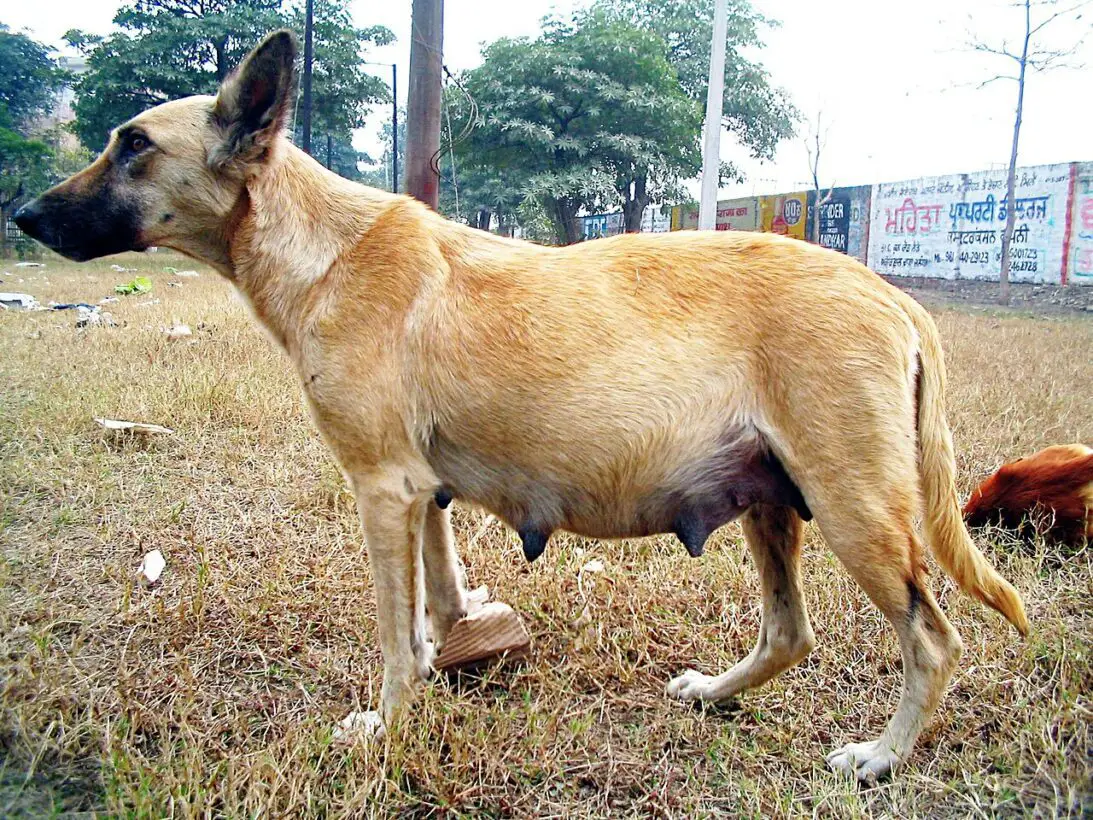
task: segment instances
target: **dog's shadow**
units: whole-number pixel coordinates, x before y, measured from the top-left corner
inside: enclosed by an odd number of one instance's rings
[[[699,700],[691,702],[692,708],[704,716],[715,718],[727,722],[734,721],[745,711],[737,697],[733,697],[728,700],[721,702],[711,702]]]
[[[436,671],[433,681],[442,681],[458,697],[473,696],[495,699],[511,695],[515,679],[527,666],[527,659],[523,657],[513,658],[502,656],[451,669]]]

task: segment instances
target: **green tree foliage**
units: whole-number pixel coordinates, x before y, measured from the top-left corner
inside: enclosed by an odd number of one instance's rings
[[[105,38],[70,30],[64,37],[87,57],[87,70],[76,83],[75,131],[82,143],[95,152],[104,147],[111,129],[149,107],[194,93],[210,94],[262,35],[282,24],[281,0],[138,0],[122,7],[113,19],[120,31]]]
[[[361,128],[372,105],[390,101],[390,90],[384,81],[366,71],[361,57],[367,48],[387,45],[394,41],[393,32],[382,26],[355,28],[346,2],[339,0],[315,0],[313,12],[314,50],[312,84],[313,106],[312,124],[313,140],[325,150],[324,134],[330,133],[347,142],[351,130]],[[290,26],[300,33],[304,30],[304,3],[300,2],[291,13]]]
[[[745,52],[763,48],[762,31],[778,24],[755,11],[747,0],[729,0],[723,108],[723,124],[757,158],[771,159],[779,142],[792,136],[799,114],[783,89],[771,85],[769,75],[761,64],[747,58]],[[667,56],[687,94],[704,108],[707,94],[714,0],[675,0],[669,4],[662,0],[596,0],[592,11],[660,35],[667,48]]]
[[[6,227],[9,214],[26,198],[47,188],[51,180],[51,165],[52,151],[46,143],[36,139],[29,139],[12,129],[0,127],[0,246],[6,254],[7,234]]]
[[[153,105],[196,93],[211,94],[245,55],[268,31],[288,24],[302,31],[302,16],[298,7],[287,8],[283,0],[137,0],[121,8],[113,20],[120,31],[105,38],[70,31],[65,38],[87,56],[88,70],[76,83],[76,133],[85,145],[96,152],[104,146],[111,128]],[[386,98],[386,86],[363,71],[360,52],[369,45],[384,45],[394,38],[383,26],[357,30],[351,24],[346,0],[316,0],[315,9],[314,111],[316,148],[325,148],[325,132],[348,143],[349,130],[362,122],[369,104]]]
[[[578,212],[621,204],[638,217],[652,194],[667,192],[700,169],[700,110],[684,92],[666,58],[666,47],[659,36],[600,14],[583,14],[569,21],[549,20],[539,39],[502,39],[485,48],[483,65],[460,79],[468,94],[463,102],[453,99],[454,120],[462,125],[470,118],[477,124],[455,154],[465,173],[482,170],[481,178],[496,192],[516,192],[539,203],[554,225],[557,241],[569,243],[579,240]]]
[[[64,80],[64,73],[55,64],[48,48],[22,33],[11,33],[6,26],[0,25],[0,246],[6,246],[6,229],[8,214],[26,199],[47,188],[53,178],[51,163],[53,152],[46,142],[32,137],[39,119],[48,113],[53,103],[55,93]]]
[[[361,29],[354,27],[346,3],[335,0],[316,0],[314,4],[314,47],[312,94],[312,154],[325,165],[346,178],[360,180],[362,176],[360,165],[368,162],[368,157],[352,147],[352,131],[364,126],[366,117],[373,105],[390,101],[390,90],[384,81],[366,71],[361,55],[369,46],[381,46],[393,42],[394,35],[382,25]],[[296,31],[303,31],[305,4],[301,2],[293,11],[291,25]],[[297,122],[296,137],[298,143],[302,135],[301,123]]]
[[[483,230],[489,230],[495,218],[501,233],[510,234],[518,219],[518,210],[524,198],[519,190],[513,187],[510,180],[493,169],[479,165],[473,165],[463,168],[457,156],[454,161],[450,152],[444,151],[438,163],[441,174],[440,198],[439,207],[441,212]]]
[[[457,136],[469,121],[477,125],[466,140],[452,139],[461,192],[461,214],[481,224],[485,210],[496,214],[529,208],[545,213],[554,225],[556,241],[570,243],[579,239],[578,213],[622,207],[627,231],[638,231],[644,209],[652,202],[684,198],[682,182],[699,174],[701,163],[700,141],[712,29],[712,0],[682,0],[674,5],[652,0],[601,0],[565,19],[547,20],[540,38],[502,39],[485,48],[483,65],[459,78],[465,92],[448,94]],[[781,90],[772,87],[763,68],[742,54],[761,45],[760,30],[767,22],[743,0],[731,0],[724,123],[756,157],[770,157],[779,141],[792,135],[796,113]],[[443,205],[450,214],[455,197],[445,197]],[[732,166],[722,166],[723,177],[736,174]]]
[[[35,120],[49,111],[53,103],[55,93],[64,81],[64,73],[55,64],[50,54],[50,49],[21,33],[11,33],[7,26],[0,24],[0,105],[0,127],[12,129],[26,135],[31,129]]]
[[[335,138],[332,134],[313,136],[312,153],[317,160],[326,167],[343,177],[360,182],[365,182],[365,173],[361,167],[369,165],[371,161],[367,154],[356,150],[352,144],[351,137]],[[299,128],[296,135],[299,136]]]

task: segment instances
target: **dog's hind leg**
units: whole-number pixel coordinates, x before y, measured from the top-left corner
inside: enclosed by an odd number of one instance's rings
[[[846,518],[834,524],[840,528],[834,533],[830,516],[817,516],[827,541],[846,568],[885,615],[898,633],[903,658],[904,684],[896,712],[879,739],[847,745],[827,755],[829,766],[872,784],[907,758],[920,732],[933,714],[961,655],[961,641],[933,597],[919,559],[921,547],[913,530],[909,511],[870,520],[868,511],[884,509],[877,499],[865,498],[843,508]]]
[[[426,507],[422,548],[428,608],[433,628],[434,647],[439,653],[453,625],[463,617],[467,611],[465,587],[455,545],[450,519],[450,509],[431,504]]]
[[[802,594],[799,568],[803,522],[793,507],[758,505],[750,507],[742,519],[746,541],[759,571],[763,597],[761,626],[757,643],[749,655],[723,674],[712,677],[691,670],[674,679],[668,686],[668,694],[686,700],[723,701],[746,689],[760,685],[802,660],[813,649],[815,641]]]

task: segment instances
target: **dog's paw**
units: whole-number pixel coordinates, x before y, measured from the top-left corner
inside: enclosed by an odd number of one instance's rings
[[[334,743],[342,745],[352,745],[358,742],[371,742],[381,740],[387,731],[379,711],[366,711],[364,712],[352,712],[335,727],[332,737]]]
[[[414,649],[415,672],[419,681],[428,681],[434,675],[434,663],[436,655],[435,644],[431,641],[424,641],[419,644],[415,644]]]
[[[827,755],[826,762],[835,771],[856,777],[860,781],[869,785],[874,785],[881,779],[889,775],[901,762],[899,756],[882,740],[848,744]]]
[[[712,678],[694,670],[689,670],[674,679],[667,685],[667,694],[672,697],[687,701],[707,700]]]

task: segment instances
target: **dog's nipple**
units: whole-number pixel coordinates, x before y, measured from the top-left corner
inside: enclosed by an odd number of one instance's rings
[[[550,534],[537,529],[520,529],[519,534],[522,541],[524,554],[526,559],[529,563],[534,562],[545,550]]]
[[[691,511],[679,513],[673,525],[673,532],[682,543],[691,557],[696,558],[702,555],[704,551],[704,546],[710,534],[710,530],[706,527],[700,516]]]

